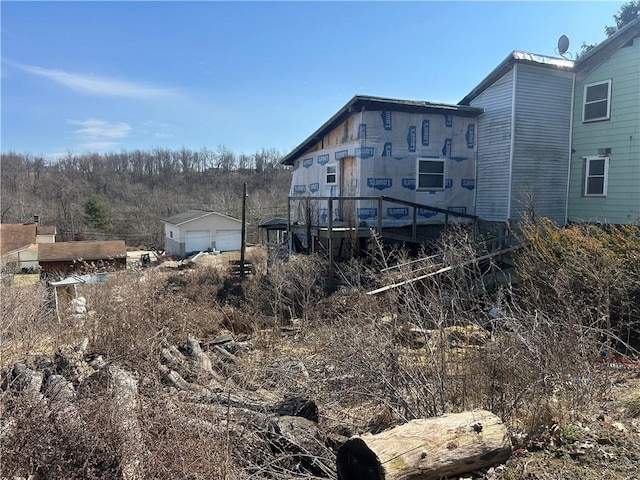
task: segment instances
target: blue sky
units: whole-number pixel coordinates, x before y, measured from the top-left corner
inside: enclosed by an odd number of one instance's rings
[[[605,39],[604,26],[614,24],[612,17],[624,2],[128,2],[1,2],[1,150],[44,155],[51,159],[66,152],[99,152],[155,148],[215,148],[222,144],[239,154],[272,147],[286,152],[296,146],[356,94],[456,103],[514,49],[554,55],[558,37],[565,33],[571,40],[570,52],[578,51],[582,42],[595,43]]]

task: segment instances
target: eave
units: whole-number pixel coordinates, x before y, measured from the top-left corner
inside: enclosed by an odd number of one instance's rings
[[[356,95],[328,120],[282,159],[281,164],[292,165],[294,161],[320,141],[325,136],[354,113],[364,111],[384,111],[388,110],[400,112],[415,113],[429,113],[452,114],[468,117],[476,117],[484,111],[478,108],[451,104],[437,103],[414,100],[406,100],[360,95]]]

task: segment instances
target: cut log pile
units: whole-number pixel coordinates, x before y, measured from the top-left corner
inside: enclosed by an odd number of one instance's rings
[[[506,429],[497,416],[485,411],[477,411],[431,419],[419,419],[375,435],[364,435],[347,439],[333,437],[322,428],[318,407],[313,400],[301,396],[283,397],[252,383],[243,367],[243,355],[252,349],[250,342],[238,342],[228,333],[206,343],[190,336],[183,345],[167,345],[159,351],[158,377],[164,384],[163,400],[173,421],[200,435],[218,435],[231,432],[241,432],[243,438],[264,450],[257,465],[291,465],[290,478],[297,475],[336,479],[428,479],[468,472],[506,460],[511,448]],[[103,391],[110,400],[120,445],[118,452],[119,470],[123,479],[136,479],[145,477],[145,436],[142,431],[139,417],[145,394],[139,391],[137,378],[122,368],[88,352],[88,340],[73,348],[59,349],[52,359],[43,358],[29,364],[25,361],[16,362],[2,373],[2,391],[27,396],[34,405],[45,405],[53,411],[64,428],[76,428],[85,422],[75,404],[85,391]],[[12,432],[11,409],[4,404],[0,442]],[[269,476],[270,472],[257,468],[249,474],[256,477]]]

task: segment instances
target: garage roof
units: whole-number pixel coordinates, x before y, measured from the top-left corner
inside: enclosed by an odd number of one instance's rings
[[[212,211],[198,210],[190,210],[180,214],[175,215],[164,220],[163,222],[174,225],[178,226],[192,221],[212,215],[216,215],[222,217],[241,223],[241,220],[216,212]]]

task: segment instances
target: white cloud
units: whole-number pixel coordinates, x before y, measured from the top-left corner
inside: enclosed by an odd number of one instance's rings
[[[111,123],[105,121],[94,119],[90,119],[83,121],[75,121],[71,120],[67,123],[83,127],[73,132],[79,136],[88,137],[124,138],[131,133],[132,129],[129,125],[123,122]]]
[[[28,73],[48,79],[73,90],[96,95],[113,96],[141,99],[173,96],[180,93],[177,88],[163,87],[149,84],[84,74],[73,73],[55,69],[49,69],[35,66],[13,63],[12,65]]]
[[[102,150],[115,147],[119,144],[116,140],[128,137],[133,130],[127,123],[121,122],[112,123],[96,119],[89,119],[84,121],[70,120],[67,122],[72,125],[76,125],[82,127],[72,132],[80,142],[79,147],[94,150]]]

